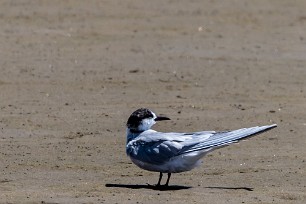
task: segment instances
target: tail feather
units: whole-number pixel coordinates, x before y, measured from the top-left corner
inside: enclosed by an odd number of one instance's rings
[[[204,141],[197,144],[193,146],[189,147],[181,152],[183,154],[187,153],[206,149],[222,147],[251,137],[264,132],[272,129],[278,126],[274,124],[272,125],[263,126],[257,127],[259,126],[249,128],[245,128],[232,131],[222,132],[217,132],[215,133],[210,137]]]

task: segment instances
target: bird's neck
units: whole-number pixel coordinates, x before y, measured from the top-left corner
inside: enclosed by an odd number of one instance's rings
[[[138,131],[132,130],[128,128],[127,128],[126,132],[127,138],[127,144],[129,142],[140,135],[143,131]]]

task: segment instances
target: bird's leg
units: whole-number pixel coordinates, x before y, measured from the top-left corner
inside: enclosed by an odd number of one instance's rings
[[[168,186],[171,175],[171,173],[168,173],[168,176],[165,186]]]
[[[158,182],[156,185],[156,186],[160,186],[160,183],[163,175],[161,171],[160,174]]]

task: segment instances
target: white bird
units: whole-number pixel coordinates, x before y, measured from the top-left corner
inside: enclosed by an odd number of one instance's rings
[[[168,177],[164,186],[168,186],[171,175],[171,173],[177,173],[191,170],[200,164],[200,159],[208,153],[216,149],[255,135],[277,127],[276,124],[258,127],[245,128],[232,131],[225,131],[221,132],[211,131],[206,131],[187,133],[180,133],[172,132],[166,133],[160,132],[150,129],[157,121],[170,120],[169,118],[161,116],[156,116],[156,114],[150,110],[145,108],[141,108],[132,113],[127,122],[127,135],[126,152],[134,164],[143,169],[155,172],[160,172],[159,180],[156,186],[160,186],[163,173],[168,173]]]

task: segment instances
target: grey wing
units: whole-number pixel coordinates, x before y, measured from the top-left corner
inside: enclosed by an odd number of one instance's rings
[[[146,131],[143,133],[136,139],[128,143],[126,151],[129,156],[143,162],[159,165],[164,163],[168,161],[172,158],[180,154],[184,146],[188,144],[192,144],[197,143],[206,139],[215,132],[213,131],[207,131],[188,133],[177,133],[173,132],[167,133],[155,132],[157,131]]]
[[[127,147],[127,154],[131,157],[143,162],[151,164],[159,165],[164,163],[168,161],[173,157],[178,155],[182,148],[182,146],[179,141],[172,141],[159,139],[159,140],[147,142],[148,141],[138,140],[135,141]]]
[[[222,132],[218,132],[210,135],[208,139],[201,141],[200,142],[187,145],[184,146],[179,154],[183,154],[191,152],[198,151],[205,149],[217,148],[220,147],[228,145],[232,143],[240,141],[240,140],[248,138],[269,130],[274,128],[278,125],[275,125],[277,124],[271,125],[258,127],[245,128],[232,131]]]

